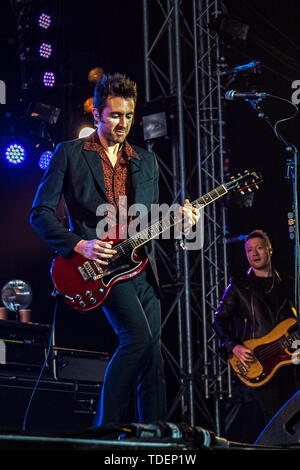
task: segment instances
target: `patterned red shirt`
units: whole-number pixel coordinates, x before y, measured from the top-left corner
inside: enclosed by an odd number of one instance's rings
[[[95,131],[86,141],[83,147],[84,150],[88,150],[97,151],[101,159],[103,171],[106,194],[108,202],[113,205],[120,220],[127,215],[127,210],[124,204],[120,206],[120,196],[127,196],[127,207],[129,208],[134,202],[134,197],[129,168],[131,158],[139,158],[138,154],[133,150],[129,143],[125,140],[118,153],[115,166],[112,165],[100,141],[97,131]]]

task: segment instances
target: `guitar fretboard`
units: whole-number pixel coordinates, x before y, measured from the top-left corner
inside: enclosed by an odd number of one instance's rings
[[[182,213],[170,213],[169,215],[159,220],[152,225],[143,230],[139,233],[136,234],[127,240],[130,244],[132,248],[136,248],[146,243],[152,239],[156,237],[165,232],[177,224],[182,222]],[[213,202],[227,193],[228,191],[225,185],[220,185],[220,186],[194,201],[190,204],[194,207],[198,207],[202,208]]]

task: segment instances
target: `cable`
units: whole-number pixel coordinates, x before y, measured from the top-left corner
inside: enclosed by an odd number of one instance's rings
[[[46,357],[35,385],[30,397],[29,400],[25,414],[22,427],[22,431],[24,432],[26,427],[26,422],[32,401],[37,388],[41,378],[49,356],[52,344],[52,341],[55,324],[57,310],[58,302],[58,297],[56,296],[55,306],[54,311],[54,315],[51,330],[49,343],[47,352]]]
[[[290,104],[295,108],[294,113],[290,116],[286,118],[281,119],[276,122],[274,126],[274,132],[277,138],[283,142],[284,143],[286,143],[279,134],[277,129],[278,125],[282,123],[290,120],[294,118],[295,118],[299,111],[297,105],[291,101],[280,97],[271,95],[272,97],[273,98],[286,102]]]

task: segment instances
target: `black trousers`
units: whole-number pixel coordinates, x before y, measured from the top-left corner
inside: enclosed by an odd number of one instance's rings
[[[152,423],[156,421],[166,419],[166,394],[160,336],[161,328],[161,314],[160,301],[155,291],[150,273],[146,270],[135,279],[118,284],[112,289],[111,294],[103,309],[108,319],[118,336],[119,345],[107,368],[100,401],[94,424],[98,426],[112,424],[120,424],[128,422],[128,410],[133,396],[137,397],[137,405],[138,419],[140,423]]]

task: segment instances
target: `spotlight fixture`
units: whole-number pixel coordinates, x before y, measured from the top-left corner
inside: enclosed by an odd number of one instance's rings
[[[12,143],[7,146],[4,153],[5,157],[8,161],[10,163],[14,165],[16,165],[20,164],[25,160],[26,154],[25,148],[21,145],[17,143]]]
[[[234,39],[240,39],[238,40],[246,41],[247,38],[249,33],[250,26],[238,18],[233,16],[227,15],[221,21],[220,29],[222,33]]]
[[[44,29],[48,29],[50,27],[51,23],[51,16],[45,13],[42,13],[39,17],[38,22],[39,26]]]
[[[21,145],[17,143],[12,143],[14,144],[9,144],[6,148],[4,152],[5,157],[8,162],[14,165],[18,165],[24,161],[26,156],[26,152],[24,147]]]
[[[88,81],[91,82],[100,82],[102,78],[104,71],[102,68],[98,67],[91,69],[88,74]]]
[[[55,82],[55,76],[53,72],[45,72],[43,78],[44,86],[51,87],[53,87]]]
[[[52,48],[51,44],[46,43],[42,43],[39,49],[39,53],[42,58],[46,58],[47,59],[51,56],[52,52]]]
[[[85,101],[83,105],[84,111],[87,113],[91,113],[93,108],[93,97],[91,97],[86,100]]]
[[[158,113],[152,114],[142,117],[143,128],[144,140],[149,140],[168,135],[167,125],[166,112],[160,112]]]
[[[41,156],[39,160],[39,166],[42,170],[46,170],[52,157],[53,153],[52,151],[48,150],[49,151],[45,151]]]
[[[46,104],[39,102],[33,102],[35,103],[30,103],[27,110],[26,114],[32,118],[37,119],[46,123],[54,125],[57,121],[60,114],[61,109],[51,105]]]

